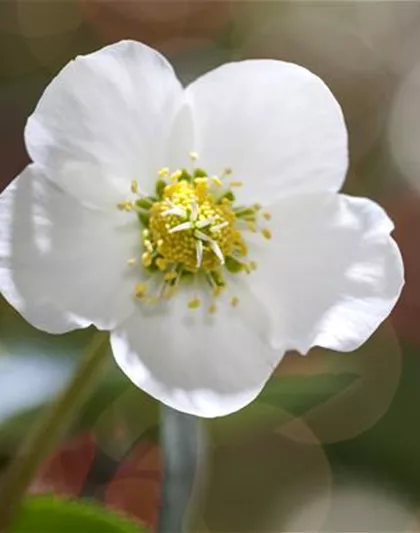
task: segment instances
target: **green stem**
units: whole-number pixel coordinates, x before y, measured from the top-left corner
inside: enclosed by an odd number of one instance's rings
[[[29,432],[16,456],[12,460],[1,479],[0,494],[0,532],[5,532],[11,525],[28,488],[40,465],[53,450],[55,446],[71,424],[91,389],[106,360],[107,351],[104,347],[108,341],[108,335],[102,332],[98,332],[93,337],[87,348],[86,353],[69,384],[56,401],[47,411]]]
[[[161,508],[158,529],[158,533],[179,533],[188,529],[188,523],[191,519],[190,512],[192,499],[197,491],[197,481],[202,482],[204,451],[203,428],[200,420],[193,416],[178,412],[162,404],[161,409],[161,446],[163,454],[163,467],[164,471]]]

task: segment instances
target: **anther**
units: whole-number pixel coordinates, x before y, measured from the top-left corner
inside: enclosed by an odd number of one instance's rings
[[[129,212],[132,211],[133,207],[133,203],[127,200],[128,201],[124,201],[117,204],[117,208],[123,211]]]
[[[152,263],[152,255],[148,252],[146,252],[142,254],[142,263],[146,268],[150,266]]]
[[[213,296],[216,298],[220,296],[223,291],[224,287],[220,286],[218,286],[214,288],[213,292]]]
[[[136,262],[135,258],[129,258],[127,262],[128,266],[133,266]]]
[[[261,231],[262,234],[264,238],[268,239],[268,240],[272,238],[272,234],[270,230],[267,228],[263,228]]]
[[[168,265],[168,262],[164,259],[161,257],[160,257],[156,259],[156,266],[157,266],[159,270],[163,271],[167,269]]]
[[[263,218],[268,221],[272,219],[270,218],[272,218],[270,213],[266,212],[265,212],[263,213],[262,214]]]
[[[146,284],[142,283],[139,283],[135,285],[135,295],[137,298],[141,298],[146,294],[147,290],[147,288]]]
[[[192,161],[196,161],[199,157],[198,153],[193,151],[189,153],[190,158]]]
[[[235,296],[231,298],[231,305],[236,308],[239,303],[239,298]]]
[[[135,180],[134,179],[131,183],[131,192],[134,194],[138,193],[138,182]]]
[[[171,174],[170,179],[172,181],[178,181],[179,179],[182,175],[182,171],[178,169],[178,170]]]
[[[223,184],[222,180],[217,176],[213,176],[209,179],[211,179],[213,183],[217,186],[222,186]]]
[[[188,303],[188,308],[191,309],[198,309],[201,305],[201,300],[198,298],[192,298]]]
[[[170,171],[168,167],[163,167],[165,168],[161,168],[158,172],[158,176],[163,178],[164,177],[168,176],[168,175]]]

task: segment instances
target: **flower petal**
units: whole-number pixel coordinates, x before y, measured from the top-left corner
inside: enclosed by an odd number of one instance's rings
[[[348,162],[346,128],[340,107],[327,87],[320,79],[307,70],[294,64],[273,60],[249,60],[222,66],[201,77],[187,88],[187,95],[193,109],[196,133],[195,149],[200,155],[199,165],[213,174],[218,174],[227,167],[233,168],[234,179],[243,180],[244,186],[238,192],[238,198],[245,202],[261,202],[272,201],[290,193],[318,191],[338,191],[344,180]]]
[[[115,214],[84,208],[80,203],[53,185],[36,165],[30,165],[0,196],[0,291],[11,304],[33,325],[51,333],[59,333],[94,324],[102,330],[114,327],[133,311],[133,294],[138,269],[127,266],[127,260],[138,255],[140,251],[138,244],[139,232],[137,220],[115,210]]]
[[[403,285],[403,266],[399,249],[390,234],[394,226],[383,210],[370,200],[335,194],[320,194],[288,198],[272,207],[272,241],[267,245],[257,244],[259,268],[250,278],[251,289],[266,305],[270,311],[272,327],[271,341],[274,346],[279,345],[305,353],[313,346],[317,345],[340,351],[351,351],[364,343],[379,325],[389,314],[397,301]]]
[[[183,100],[183,90],[170,65],[159,53],[144,45],[133,41],[123,41],[86,56],[79,56],[62,70],[46,89],[26,127],[25,138],[29,154],[34,161],[48,169],[48,178],[57,181],[56,171],[68,162],[84,164],[103,170],[118,186],[122,195],[127,194],[131,180],[137,179],[141,187],[151,193],[154,186],[156,169],[166,165],[164,152],[170,126]],[[70,180],[60,184],[64,188],[68,187],[76,197],[81,188]],[[100,195],[102,185],[96,172],[92,178]],[[60,177],[68,174],[60,171]]]
[[[273,350],[262,338],[262,328],[268,326],[264,311],[251,296],[242,291],[240,295],[240,304],[234,308],[227,302],[220,302],[218,311],[211,316],[204,308],[193,310],[187,308],[188,292],[184,286],[174,298],[156,307],[146,307],[140,302],[138,311],[111,334],[111,343],[116,362],[133,383],[162,402],[178,410],[199,416],[208,417],[222,416],[240,409],[252,401],[258,394],[284,354],[283,350]]]

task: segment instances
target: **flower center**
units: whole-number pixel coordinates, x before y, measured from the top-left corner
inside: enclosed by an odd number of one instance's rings
[[[153,204],[150,219],[150,240],[152,244],[153,252],[148,255],[151,261],[154,253],[168,263],[183,265],[187,271],[194,272],[200,269],[210,273],[225,264],[225,258],[230,256],[240,249],[243,244],[240,233],[234,229],[236,217],[228,200],[223,200],[219,203],[209,191],[208,178],[202,177],[189,182],[185,180],[166,186],[163,191],[162,200]]]
[[[260,205],[247,207],[235,206],[235,196],[232,189],[242,183],[230,180],[231,170],[226,170],[221,177],[208,175],[203,169],[195,168],[190,172],[184,169],[171,173],[167,167],[159,170],[154,197],[142,194],[136,181],[132,182],[131,191],[137,198],[133,201],[125,201],[118,204],[118,208],[124,211],[135,211],[143,228],[142,233],[143,252],[141,261],[143,267],[153,280],[159,279],[159,288],[153,297],[148,283],[136,284],[135,294],[137,298],[147,303],[153,303],[163,298],[171,298],[183,283],[190,283],[195,278],[203,279],[208,288],[212,299],[217,298],[226,286],[227,274],[251,273],[257,266],[255,262],[248,260],[248,251],[244,238],[244,231],[256,232],[260,229],[264,238],[271,238],[268,228],[259,228],[256,220],[260,213]],[[200,307],[201,299],[195,298],[188,303],[190,308]],[[213,299],[208,311],[213,312],[217,309]],[[231,304],[236,306],[238,301],[237,297],[231,297]],[[269,220],[269,213],[262,213],[263,218]],[[129,259],[129,265],[135,265],[135,259]],[[196,154],[190,154],[193,162],[197,159]]]

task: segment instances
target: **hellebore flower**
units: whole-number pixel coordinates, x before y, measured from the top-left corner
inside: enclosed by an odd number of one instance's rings
[[[372,201],[340,194],[348,163],[347,134],[340,107],[322,80],[300,66],[275,60],[251,60],[228,64],[209,72],[184,89],[169,64],[159,53],[140,43],[124,41],[70,62],[47,87],[25,128],[25,142],[32,162],[0,196],[0,290],[8,301],[34,326],[54,334],[92,325],[110,331],[113,354],[118,365],[137,386],[174,409],[206,417],[225,415],[241,408],[255,398],[287,350],[294,349],[304,354],[314,345],[350,352],[363,343],[390,313],[403,286],[403,266],[398,248],[390,234],[394,226],[382,209]]]

